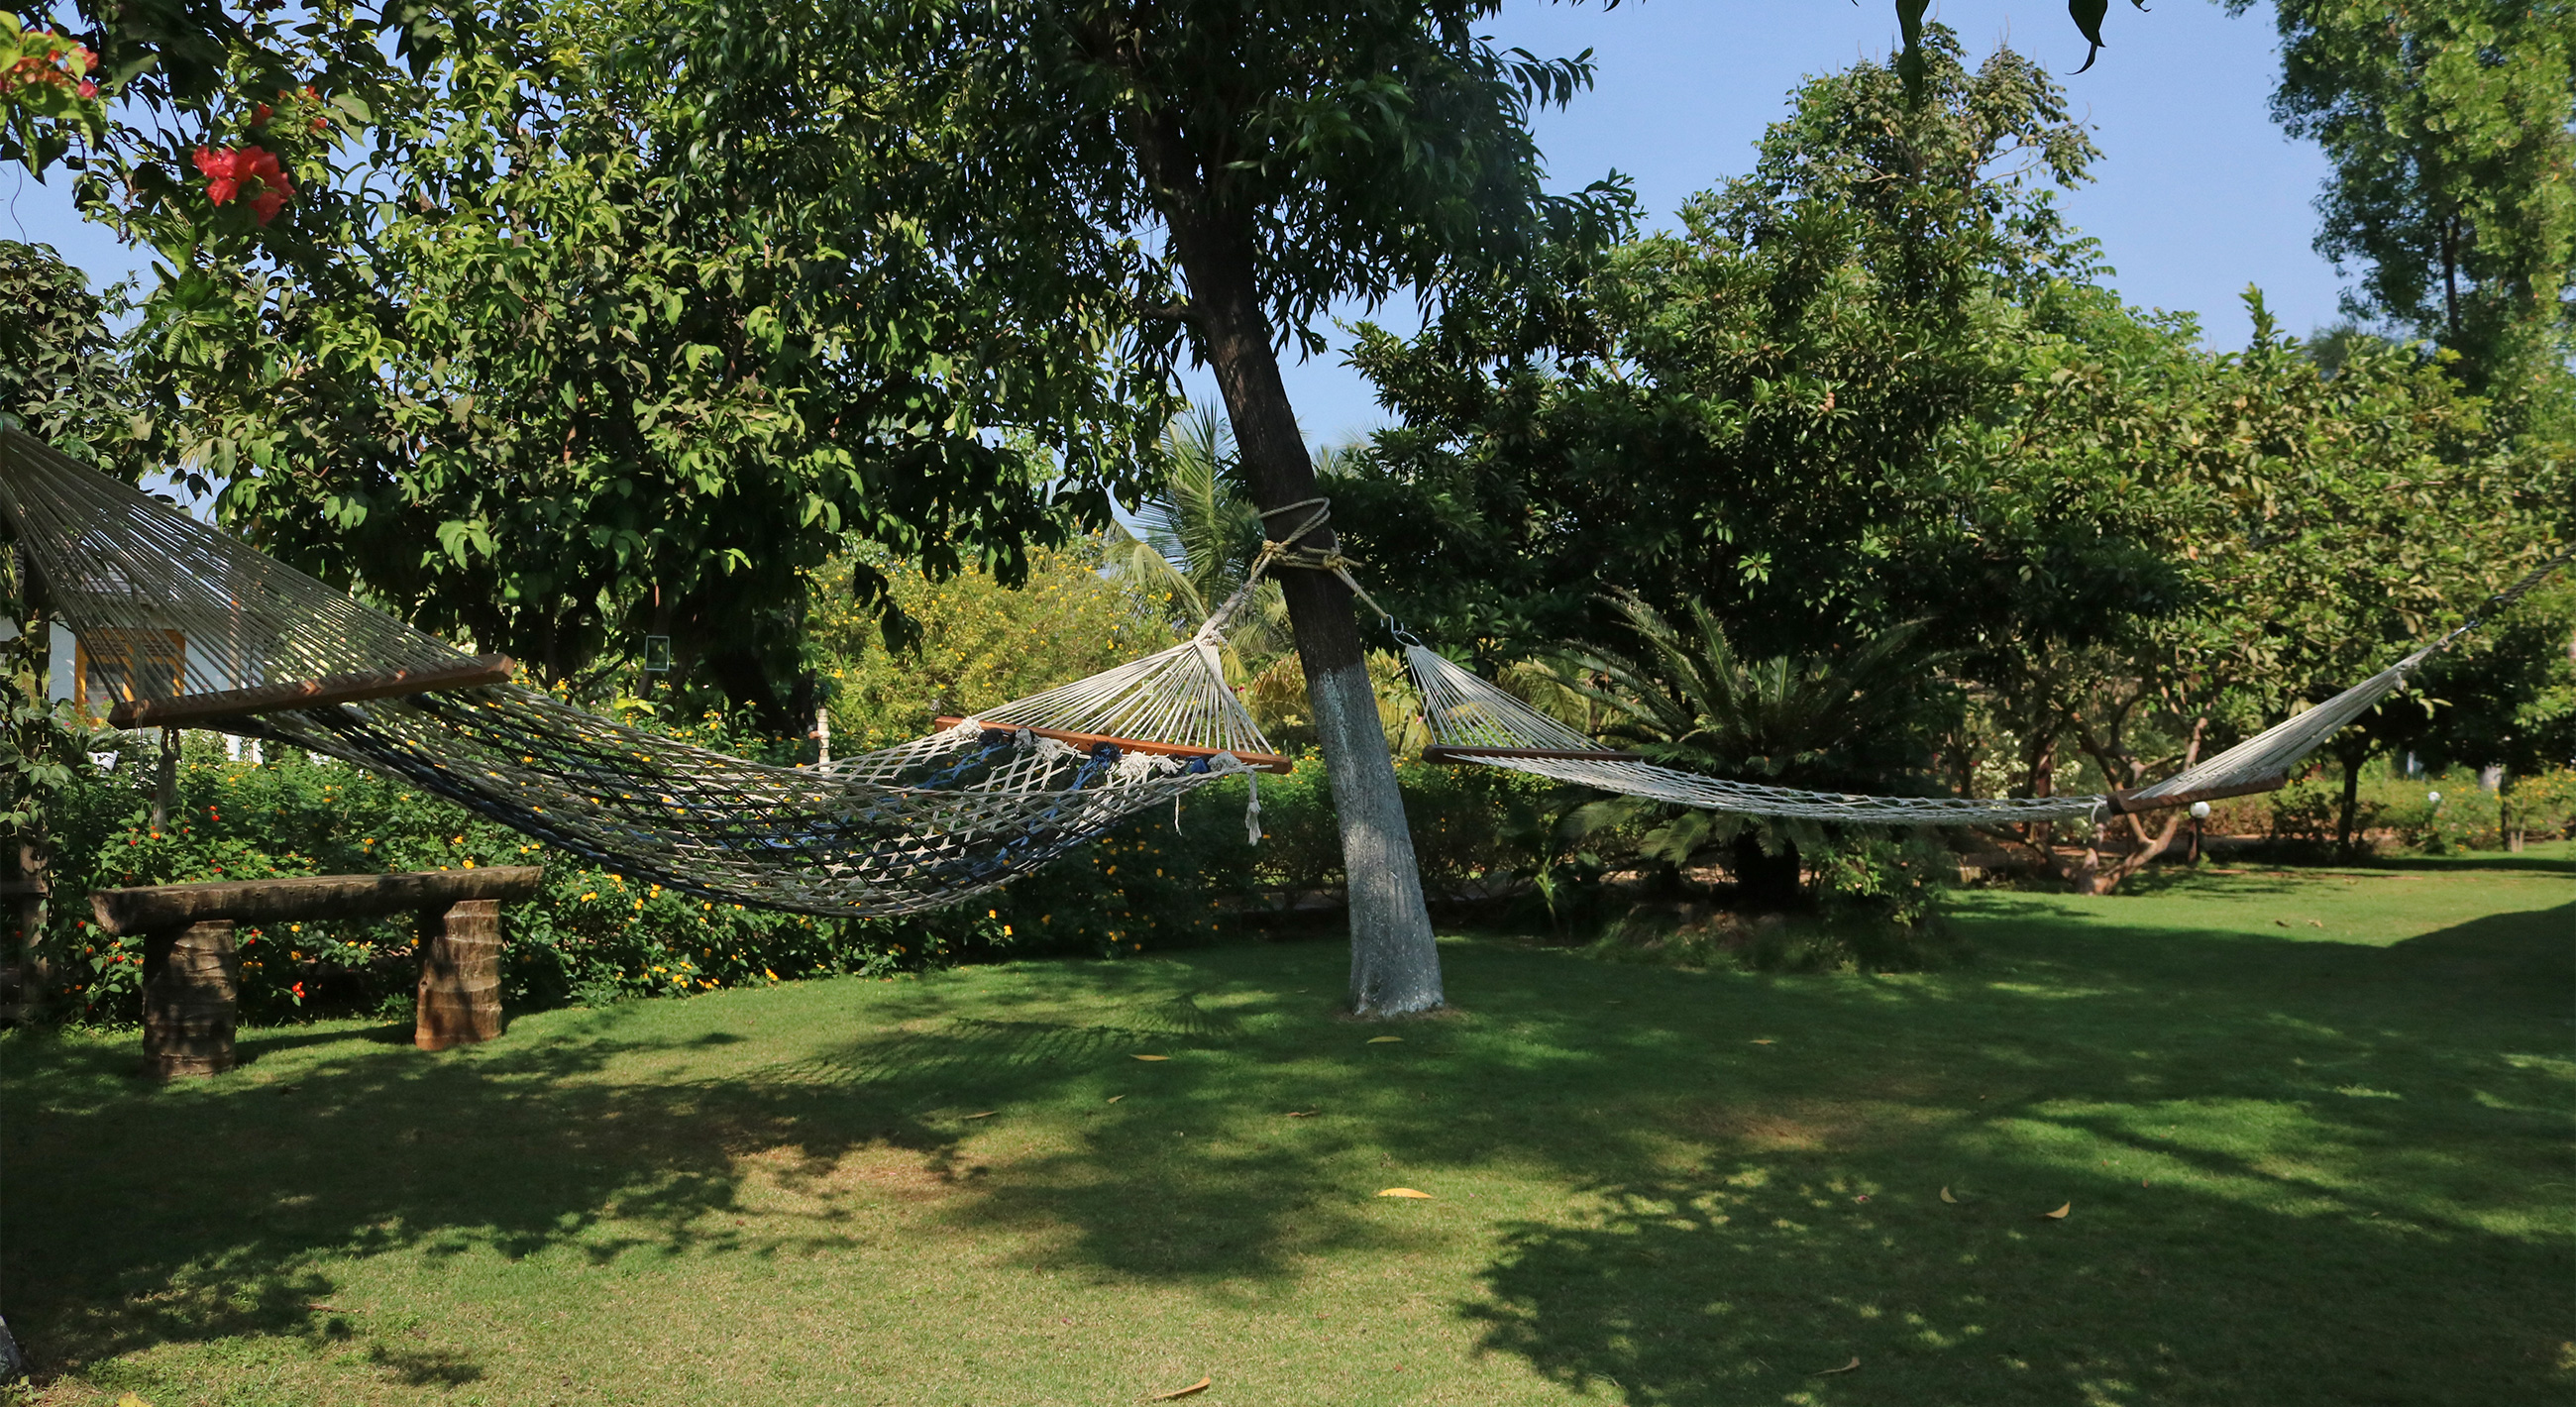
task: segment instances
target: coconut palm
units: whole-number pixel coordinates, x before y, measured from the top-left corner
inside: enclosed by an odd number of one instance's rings
[[[1112,526],[1104,564],[1145,594],[1167,598],[1177,623],[1192,629],[1241,585],[1264,541],[1261,517],[1242,487],[1230,430],[1211,408],[1195,408],[1176,418],[1161,437],[1161,485],[1135,508],[1137,531]],[[1229,635],[1231,645],[1251,672],[1291,646],[1284,605],[1275,583],[1265,582],[1237,616]]]

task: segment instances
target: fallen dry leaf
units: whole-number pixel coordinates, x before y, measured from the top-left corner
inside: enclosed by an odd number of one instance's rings
[[[2324,926],[2321,921],[2312,919],[2308,921],[2310,927],[2322,929]]]
[[[2063,1220],[2067,1218],[2071,1211],[2071,1200],[2057,1209],[2041,1214],[2045,1218],[2050,1219]]]
[[[2275,919],[2274,921],[2276,926],[2285,927],[2290,927],[2289,921],[2285,919]]]
[[[1157,1054],[1136,1054],[1131,1057],[1139,1061],[1156,1062],[1168,1061],[1170,1057]]]
[[[1285,1116],[1291,1118],[1304,1118],[1314,1116],[1320,1110],[1310,1109],[1303,1111],[1289,1111]]]
[[[1860,1359],[1858,1355],[1854,1355],[1848,1363],[1839,1367],[1818,1371],[1810,1376],[1824,1376],[1845,1373],[1855,1370],[1860,1364]]]
[[[968,1120],[978,1120],[992,1117],[999,1111],[983,1111],[963,1116]]]
[[[129,1392],[118,1400],[116,1407],[149,1407],[151,1406],[137,1395]]]
[[[1396,1036],[1381,1036],[1370,1039],[1367,1043],[1373,1044],[1384,1043],[1401,1043],[1404,1038]]]
[[[1949,1188],[1945,1185],[1940,1189],[1939,1197],[1942,1202],[1957,1205],[1958,1199],[1953,1196]]]
[[[1432,1199],[1432,1194],[1414,1189],[1402,1187],[1395,1187],[1382,1190],[1376,1196],[1412,1199]]]
[[[1201,1380],[1188,1386],[1148,1396],[1145,1401],[1166,1401],[1193,1395],[1206,1389],[1212,1385],[1212,1376],[1204,1376]]]
[[[1110,1104],[1114,1104],[1125,1098],[1124,1094],[1110,1097],[1104,1102]]]
[[[1751,1041],[1750,1043],[1758,1045],[1768,1045],[1776,1043],[1770,1038],[1758,1038]]]

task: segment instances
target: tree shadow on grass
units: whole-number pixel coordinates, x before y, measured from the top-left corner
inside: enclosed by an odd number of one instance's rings
[[[2501,851],[2473,851],[2451,856],[2390,856],[2369,861],[2366,868],[2399,871],[2496,871],[2576,875],[2576,855],[2517,854]]]
[[[2530,1190],[2562,1176],[2572,1061],[2538,1069],[2514,1052],[2565,1049],[2564,1014],[2576,986],[2576,906],[2482,918],[2385,948],[2166,933],[2090,936],[2075,959],[2032,945],[2000,955],[2023,972],[2062,961],[2057,991],[2089,979],[2085,994],[1998,1006],[1931,999],[1904,1009],[1898,1059],[1864,1048],[1822,1012],[1804,1040],[1846,1063],[1841,1078],[1804,1078],[1738,1090],[1709,1124],[1719,1147],[1690,1175],[1614,1171],[1596,1180],[1580,1214],[1514,1225],[1464,1315],[1482,1324],[1485,1350],[1514,1355],[1567,1387],[1678,1407],[1737,1402],[2491,1403],[2565,1391],[2563,1292],[2572,1271],[2562,1197],[2534,1200]]]
[[[2552,1170],[2564,1132],[2564,1075],[2499,1054],[2563,1049],[2575,907],[2485,919],[2383,949],[2091,926],[2000,936],[1979,970],[1890,980],[1655,973],[1492,943],[1446,949],[1458,1017],[1388,1029],[1336,1020],[1339,952],[1287,944],[1201,950],[1159,963],[1049,965],[1026,981],[968,974],[898,988],[849,983],[534,1018],[499,1043],[442,1054],[276,1036],[274,1066],[167,1089],[138,1084],[127,1045],[27,1046],[1,1070],[12,1322],[54,1368],[175,1341],[328,1333],[331,1258],[383,1254],[821,1256],[853,1248],[852,1194],[913,1200],[962,1233],[1007,1232],[1048,1265],[1238,1297],[1283,1292],[1332,1252],[1461,1254],[1432,1221],[1374,1216],[1369,1191],[1507,1164],[1589,1191],[1565,1214],[1505,1223],[1465,1255],[1489,1268],[1462,1313],[1485,1325],[1484,1343],[1567,1385],[1615,1382],[1634,1401],[1714,1404],[1801,1391],[1848,1401],[2490,1401],[2533,1394],[2538,1319],[2563,1297],[2565,1255],[2512,1211]],[[485,1365],[456,1349],[380,1369],[406,1382],[472,1381]],[[2500,1363],[2453,1394],[2410,1364]],[[1032,1141],[997,1153],[969,1137],[1021,1117]],[[772,1190],[787,1198],[750,1231],[732,1213]],[[2071,1198],[2078,1215],[2045,1224],[2034,1213]],[[1863,1370],[1806,1380],[1857,1353]]]
[[[1484,1327],[1483,1348],[1520,1357],[1547,1378],[1588,1393],[1614,1386],[1622,1401],[1691,1407],[1759,1401],[1958,1403],[2477,1404],[2548,1397],[2551,1318],[2512,1301],[2564,1288],[2569,1265],[2561,1249],[2515,1238],[2471,1235],[2361,1212],[2304,1217],[2095,1176],[2040,1177],[2025,1159],[1903,1149],[1756,1159],[1682,1178],[1601,1185],[1588,1217],[1510,1227],[1480,1296],[1461,1310]],[[1958,1206],[1938,1200],[1943,1177],[1979,1192]],[[2071,1203],[2063,1223],[2038,1214]]]
[[[481,1249],[512,1259],[566,1250],[597,1263],[632,1252],[796,1254],[848,1248],[849,1230],[826,1211],[756,1240],[730,1229],[752,1158],[780,1180],[823,1175],[850,1158],[894,1154],[933,1189],[961,1187],[976,1171],[954,1158],[960,1108],[997,1106],[1187,1027],[1202,1041],[1223,1038],[1224,1021],[1189,1005],[1186,993],[1152,991],[1132,1029],[1037,1021],[950,1021],[930,1031],[892,1028],[813,1046],[790,1061],[745,1031],[690,1029],[689,1010],[562,1013],[527,1025],[527,1036],[435,1056],[373,1042],[370,1032],[245,1032],[246,1066],[224,1077],[162,1085],[137,1079],[133,1038],[16,1043],[0,1086],[0,1147],[10,1168],[4,1271],[12,1323],[48,1372],[162,1344],[252,1335],[325,1338],[336,1313],[325,1260],[407,1251],[435,1259]],[[468,1383],[482,1372],[471,1353],[388,1347],[381,1369],[410,1385]]]

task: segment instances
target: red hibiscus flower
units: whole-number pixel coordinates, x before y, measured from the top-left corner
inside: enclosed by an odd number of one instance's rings
[[[232,200],[237,192],[241,153],[239,149],[212,149],[199,146],[194,153],[194,164],[208,180],[208,194],[211,202],[219,206]]]
[[[247,201],[258,224],[269,224],[293,193],[292,181],[284,174],[275,154],[255,145],[224,149],[196,148],[193,161],[206,178],[209,201],[219,206],[241,197]]]

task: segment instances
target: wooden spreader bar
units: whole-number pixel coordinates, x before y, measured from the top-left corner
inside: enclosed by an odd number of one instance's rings
[[[531,897],[543,875],[542,867],[492,867],[444,871],[287,878],[126,888],[92,892],[92,908],[102,928],[112,934],[144,934],[144,1045],[147,1073],[164,1078],[218,1073],[235,1065],[234,1036],[240,969],[234,938],[236,923],[362,919],[409,911],[419,914],[421,962],[414,1044],[427,1051],[494,1038],[503,1029],[500,992],[501,902]]]
[[[212,720],[279,710],[307,708],[426,692],[460,689],[507,682],[515,672],[515,662],[505,655],[493,654],[449,666],[354,673],[242,689],[118,703],[107,715],[110,726],[120,729],[195,726]]]
[[[1086,750],[1103,743],[1111,744],[1125,751],[1190,758],[1214,758],[1224,750],[1191,745],[1100,735],[998,722],[983,725],[996,730],[1028,732],[1036,736],[1053,739]],[[1290,759],[1276,755],[1253,753],[1233,753],[1237,758],[1253,770],[1279,774],[1291,772],[1294,764]],[[957,716],[941,716],[934,721],[943,730],[967,720]]]
[[[1439,762],[1485,758],[1621,762],[1638,762],[1646,760],[1640,754],[1607,750],[1559,750],[1495,747],[1434,745],[1425,746],[1419,754],[1424,760]]]
[[[2288,784],[2286,771],[2267,775],[2245,782],[2208,787],[2170,794],[2141,798],[2141,789],[2124,791],[2115,790],[2108,794],[2106,809],[2114,814],[2136,814],[2154,810],[2188,806],[2200,801],[2221,799],[2278,790]]]

